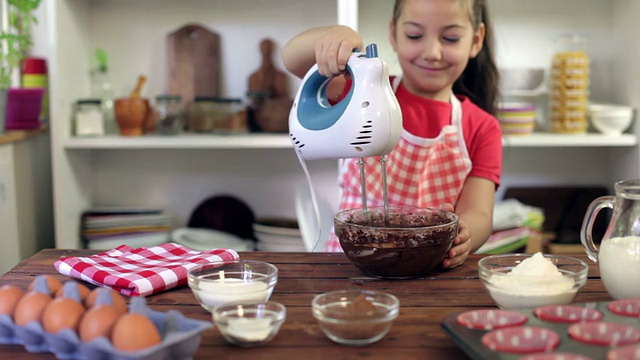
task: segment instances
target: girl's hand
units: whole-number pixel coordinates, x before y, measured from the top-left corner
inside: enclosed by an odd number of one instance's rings
[[[354,30],[346,26],[332,26],[316,44],[315,49],[315,55],[319,73],[324,76],[329,77],[333,77],[342,74],[346,69],[346,64],[354,49],[364,50],[363,41],[359,34]]]
[[[465,222],[459,219],[458,234],[454,240],[452,246],[443,262],[443,268],[453,268],[459,266],[465,261],[469,254],[471,245],[470,242],[471,234]],[[440,208],[443,210],[453,212],[455,208],[450,204],[445,204]]]

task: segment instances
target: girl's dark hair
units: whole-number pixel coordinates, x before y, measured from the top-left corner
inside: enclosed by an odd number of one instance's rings
[[[457,79],[453,86],[454,93],[467,96],[477,105],[487,112],[495,116],[499,94],[499,74],[494,55],[494,34],[487,3],[488,0],[452,0],[466,3],[468,6],[470,19],[476,31],[483,22],[485,26],[485,35],[482,48],[475,58],[470,59],[465,69],[459,79]],[[404,0],[396,0],[394,5],[393,14],[394,23],[398,21]]]

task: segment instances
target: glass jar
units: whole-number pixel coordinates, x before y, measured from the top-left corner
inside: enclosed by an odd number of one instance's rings
[[[160,95],[156,97],[155,111],[157,112],[156,127],[157,133],[161,135],[175,135],[180,133],[183,126],[182,103],[181,95]]]
[[[73,105],[72,118],[73,116],[72,123],[73,134],[80,137],[85,136],[101,136],[105,134],[104,110],[101,99],[80,99]]]
[[[249,93],[248,91],[247,96],[249,104],[247,108],[247,122],[248,130],[252,132],[258,132],[263,131],[258,124],[257,115],[262,107],[266,99],[270,98],[270,92],[264,91],[254,91]]]
[[[187,112],[188,131],[193,132],[205,133],[213,131],[214,115],[214,98],[206,97],[196,97],[188,107]]]
[[[247,132],[247,120],[246,109],[241,99],[231,98],[207,97],[196,97],[193,102],[189,107],[187,112],[189,130],[195,132],[211,132],[228,133]]]
[[[247,109],[242,100],[238,98],[220,98],[216,103],[215,109],[216,115],[214,122],[214,132],[219,133],[244,133],[248,131],[247,113]]]
[[[550,112],[551,132],[581,134],[586,132],[588,128],[587,110],[589,94],[589,72],[590,60],[585,51],[587,40],[576,35],[570,35],[559,38],[556,42],[557,51],[553,57],[550,81]]]

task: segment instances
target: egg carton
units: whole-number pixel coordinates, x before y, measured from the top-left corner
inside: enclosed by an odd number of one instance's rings
[[[34,321],[23,326],[16,325],[10,315],[0,315],[0,344],[20,344],[30,353],[53,353],[57,359],[72,360],[148,360],[171,359],[191,359],[199,347],[202,332],[213,327],[211,322],[192,319],[186,317],[178,311],[172,310],[165,312],[156,311],[149,308],[144,297],[132,297],[127,312],[145,315],[150,319],[159,331],[163,340],[158,344],[142,350],[133,352],[122,351],[115,348],[107,337],[100,337],[88,342],[83,342],[78,336],[76,332],[70,329],[64,329],[55,334],[48,333],[44,329],[40,321]],[[75,281],[69,281],[64,284],[64,296],[80,301],[80,295]],[[99,289],[96,301],[97,305],[113,304],[109,288]],[[50,294],[45,277],[39,276],[35,279],[34,290]]]

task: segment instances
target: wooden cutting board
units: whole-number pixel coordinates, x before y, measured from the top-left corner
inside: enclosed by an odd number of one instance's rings
[[[264,93],[265,98],[260,101],[255,113],[255,121],[257,125],[262,131],[269,132],[288,132],[288,117],[293,101],[289,94],[287,75],[282,71],[276,68],[273,61],[273,54],[275,46],[273,41],[267,38],[261,41],[260,47],[262,62],[258,70],[251,74],[248,81],[249,93]]]
[[[220,35],[200,25],[194,24],[188,24],[169,34],[166,38],[168,81],[168,90],[170,94],[178,94],[182,96],[183,105],[188,105],[197,96],[219,96],[220,70]]]
[[[273,60],[273,54],[275,46],[274,42],[269,38],[261,40],[260,47],[262,61],[259,69],[250,75],[248,87],[249,87],[249,92],[264,92],[268,93],[270,98],[289,97],[288,82],[286,74],[275,67]]]

